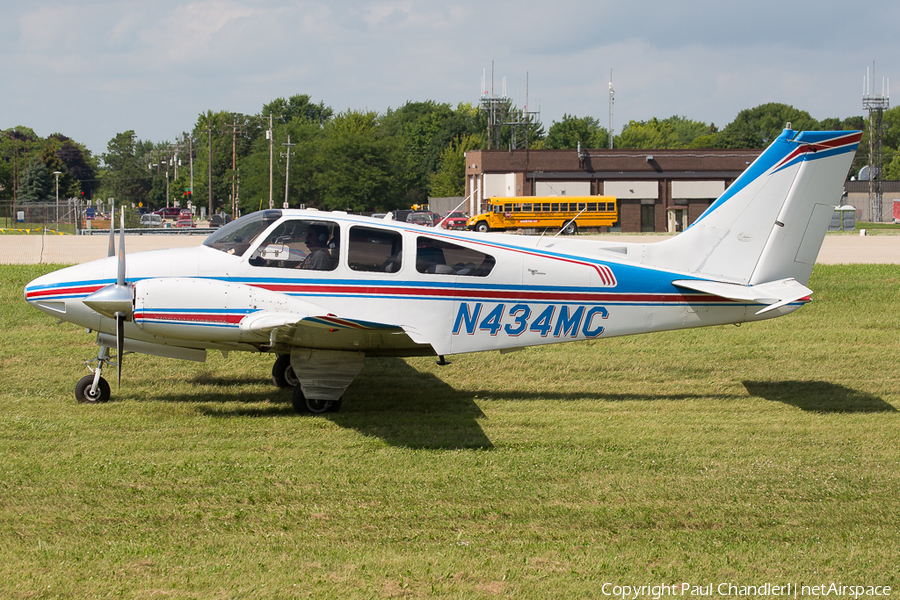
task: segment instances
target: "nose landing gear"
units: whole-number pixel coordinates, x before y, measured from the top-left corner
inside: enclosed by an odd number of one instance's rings
[[[102,377],[102,370],[104,366],[112,365],[116,365],[116,362],[110,359],[110,348],[102,345],[96,359],[85,362],[92,374],[86,376],[79,380],[75,387],[75,392],[76,400],[80,403],[87,403],[92,404],[108,402],[111,395],[111,391],[109,383]],[[95,361],[97,362],[96,368],[92,368],[89,364]]]

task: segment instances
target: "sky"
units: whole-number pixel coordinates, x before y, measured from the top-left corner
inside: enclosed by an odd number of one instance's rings
[[[818,119],[863,115],[863,93],[889,93],[889,79],[900,83],[900,1],[871,0],[864,5],[834,0],[752,0],[607,1],[603,0],[507,1],[471,0],[7,0],[0,5],[0,129],[23,125],[43,137],[60,132],[100,155],[116,134],[133,129],[138,139],[172,143],[208,110],[257,114],[268,101],[303,93],[339,112],[356,109],[383,112],[417,101],[478,104],[483,93],[509,96],[516,104],[538,112],[546,130],[565,115],[590,116],[609,126],[610,80],[615,90],[612,126],[617,134],[627,122],[679,116],[724,127],[742,110],[770,102],[788,103]]]

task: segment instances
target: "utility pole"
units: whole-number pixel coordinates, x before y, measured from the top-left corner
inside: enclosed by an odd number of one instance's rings
[[[193,157],[192,136],[189,139],[189,144],[190,174],[190,190],[192,195],[194,187],[194,182],[193,161]]]
[[[232,160],[232,215],[236,218],[238,214],[236,210],[237,200],[235,182],[236,160],[236,138],[237,126],[236,121],[233,121],[232,130],[233,135]]]
[[[211,143],[211,126],[212,114],[209,110],[208,115],[207,129],[208,135],[208,207],[210,216],[215,213],[215,203],[213,198],[212,185],[212,159],[213,157]]]
[[[268,135],[270,144],[269,169],[270,180],[269,191],[269,206],[271,209],[274,205],[273,194],[273,161],[274,143],[273,120],[273,116],[270,112],[269,119],[269,126]]]
[[[283,143],[282,145],[287,146],[287,152],[281,155],[287,157],[286,169],[285,178],[285,191],[284,208],[288,208],[289,180],[290,159],[291,153],[291,147],[297,145],[290,142],[290,134],[287,138],[287,143]]]

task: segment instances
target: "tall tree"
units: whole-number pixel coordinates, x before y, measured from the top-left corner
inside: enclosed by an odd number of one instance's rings
[[[778,137],[789,122],[794,130],[821,130],[819,123],[806,112],[785,104],[777,103],[767,103],[751,109],[745,109],[738,114],[734,121],[724,128],[718,137],[718,146],[724,148],[765,148]]]
[[[24,203],[31,202],[48,202],[54,200],[54,184],[53,177],[39,156],[34,156],[29,162],[21,177],[18,197],[19,201]]]
[[[44,142],[32,129],[22,126],[18,126],[4,131],[0,135],[0,197],[10,199],[16,197],[19,184],[30,159],[39,153]]]
[[[56,155],[65,166],[66,178],[65,188],[67,197],[77,197],[81,196],[90,199],[97,184],[95,180],[97,167],[96,161],[89,150],[84,146],[61,134],[55,133],[50,136]],[[61,195],[63,188],[63,183],[61,179]]]
[[[321,208],[362,212],[372,212],[375,208],[390,209],[399,208],[403,205],[404,161],[398,138],[380,136],[377,130],[378,116],[373,112],[349,111],[338,115],[326,125],[321,151],[316,158],[317,171],[315,177],[318,186],[322,191]]]
[[[136,203],[144,201],[152,185],[152,178],[146,164],[142,164],[138,150],[140,143],[132,129],[118,134],[107,143],[107,152],[101,155],[104,166],[101,194],[104,199],[112,197],[120,204],[131,202]]]
[[[593,117],[579,117],[572,115],[564,114],[561,121],[552,123],[542,146],[548,149],[575,149],[580,145],[585,148],[604,148],[608,146],[608,130],[600,125],[599,121]]]
[[[654,118],[647,121],[630,121],[623,129],[622,133],[616,137],[614,145],[619,148],[648,149],[661,148],[679,148],[678,134],[671,122],[663,121]]]
[[[477,136],[465,136],[448,146],[441,155],[440,168],[430,175],[429,193],[432,197],[465,196],[465,154],[468,150],[472,150],[483,147],[484,140]]]
[[[274,121],[284,124],[297,120],[316,124],[322,126],[333,117],[333,110],[321,101],[317,104],[312,103],[310,97],[305,94],[298,94],[287,98],[278,98],[264,105],[260,115],[267,119],[271,113]]]

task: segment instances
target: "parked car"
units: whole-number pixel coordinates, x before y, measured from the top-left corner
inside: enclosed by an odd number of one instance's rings
[[[180,216],[182,208],[175,207],[165,207],[151,213],[161,216],[164,219],[176,219]]]
[[[448,229],[456,229],[463,230],[467,229],[468,219],[465,213],[457,211],[449,211],[445,214],[441,227]]]
[[[140,225],[146,227],[163,227],[163,219],[160,215],[151,213],[141,215],[140,220]]]
[[[408,215],[406,221],[415,224],[430,227],[434,225],[433,219],[430,213],[419,212],[415,212]]]
[[[179,218],[174,226],[177,228],[195,228],[196,225],[191,218]]]
[[[214,214],[210,217],[209,224],[209,228],[218,228],[232,221],[231,215],[226,214]]]

